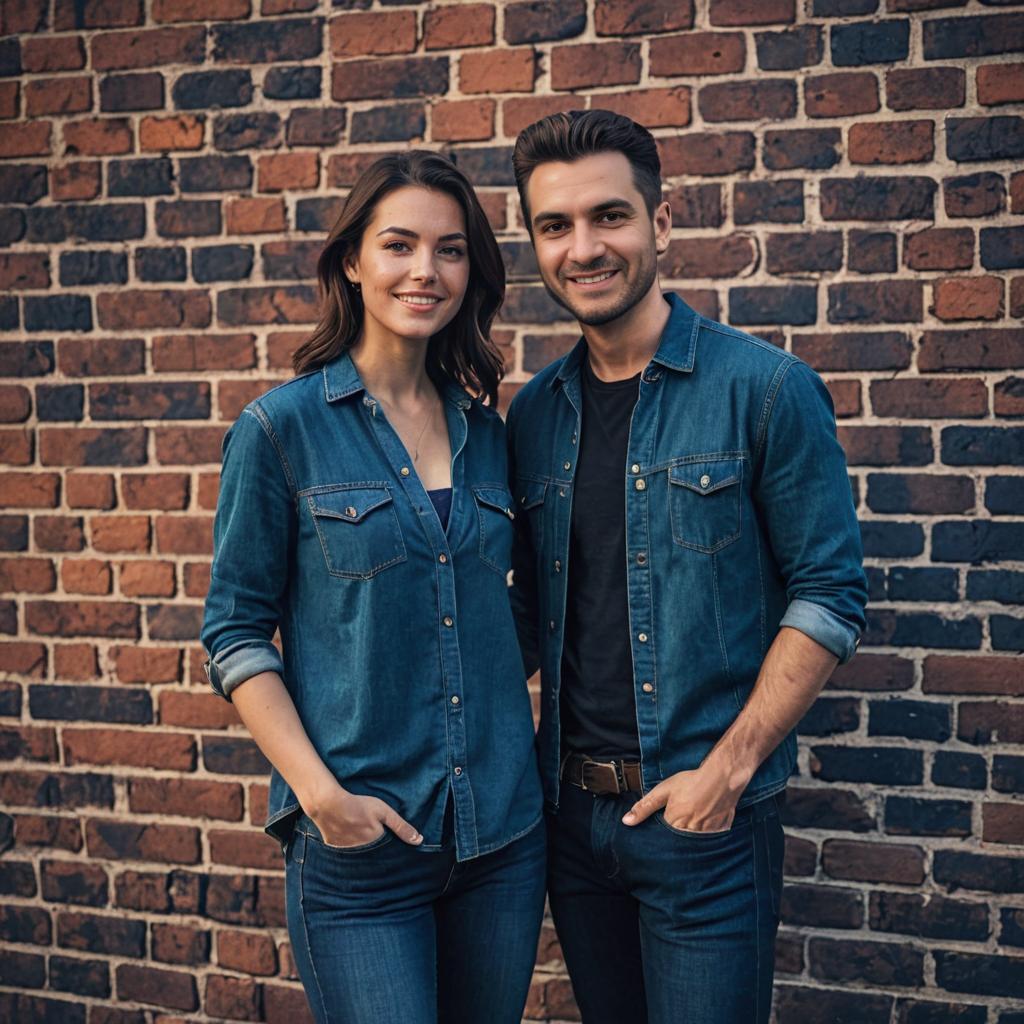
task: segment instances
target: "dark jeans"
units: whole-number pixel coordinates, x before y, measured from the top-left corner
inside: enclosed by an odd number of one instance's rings
[[[545,831],[542,824],[498,851],[457,864],[454,851],[426,852],[406,845],[389,831],[369,845],[345,849],[325,845],[314,823],[303,814],[286,851],[287,919],[293,953],[317,1024],[363,1024],[391,1022],[406,1024],[520,1024],[535,960],[544,902]]]
[[[563,781],[558,814],[548,816],[549,897],[553,917],[584,1024],[767,1024],[770,1013],[776,932],[782,883],[783,837],[775,796],[766,798],[738,812],[732,828],[722,833],[685,833],[669,827],[660,811],[637,826],[626,826],[619,820],[637,799],[637,794],[594,795]]]

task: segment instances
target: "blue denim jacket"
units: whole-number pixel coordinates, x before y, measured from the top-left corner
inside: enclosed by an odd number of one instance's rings
[[[452,793],[457,858],[468,859],[500,847],[531,828],[542,814],[533,719],[507,588],[513,531],[504,427],[499,417],[452,383],[442,394],[452,450],[453,504],[445,531],[401,441],[362,383],[348,354],[281,385],[249,404],[225,437],[213,566],[202,635],[212,687],[221,696],[262,670],[280,672],[314,748],[342,785],[352,792],[385,800],[423,834],[422,850],[440,849],[446,801]],[[271,779],[267,831],[285,841],[300,805],[276,770]],[[283,655],[271,642],[279,627]]]
[[[674,295],[665,296],[673,307],[656,353],[641,378],[629,436],[623,495],[626,509],[626,565],[635,704],[645,791],[676,772],[697,768],[746,703],[767,650],[782,624],[804,632],[845,662],[852,656],[865,624],[866,581],[861,565],[861,543],[843,452],[837,441],[832,403],[823,381],[801,361],[771,344],[702,317]],[[546,801],[557,808],[560,753],[559,700],[573,484],[581,425],[580,368],[587,349],[582,339],[571,352],[536,375],[514,398],[508,416],[512,482],[518,511],[513,597],[527,671],[542,670],[540,759]],[[761,765],[737,805],[743,806],[784,788],[795,762],[796,742],[792,732]]]

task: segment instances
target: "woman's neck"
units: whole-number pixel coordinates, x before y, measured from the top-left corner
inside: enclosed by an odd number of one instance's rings
[[[386,332],[380,332],[365,328],[350,351],[350,355],[364,385],[371,394],[394,406],[420,403],[432,387],[426,368],[427,340],[420,338],[408,339]]]

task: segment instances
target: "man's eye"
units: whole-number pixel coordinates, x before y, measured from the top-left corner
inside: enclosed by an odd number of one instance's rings
[[[564,222],[551,222],[543,228],[544,233],[554,233],[563,230],[566,226]]]
[[[608,212],[603,215],[602,220],[614,222],[623,219],[623,214],[619,212]]]

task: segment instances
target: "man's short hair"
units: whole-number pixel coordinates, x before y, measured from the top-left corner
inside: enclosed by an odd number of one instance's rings
[[[576,110],[549,115],[524,128],[519,134],[514,147],[513,167],[523,215],[529,230],[530,220],[526,192],[529,177],[538,165],[549,162],[571,162],[587,156],[603,152],[618,152],[625,156],[631,165],[634,183],[644,200],[648,212],[651,216],[661,200],[661,167],[656,142],[648,130],[627,117],[607,110],[595,109],[586,111]]]

